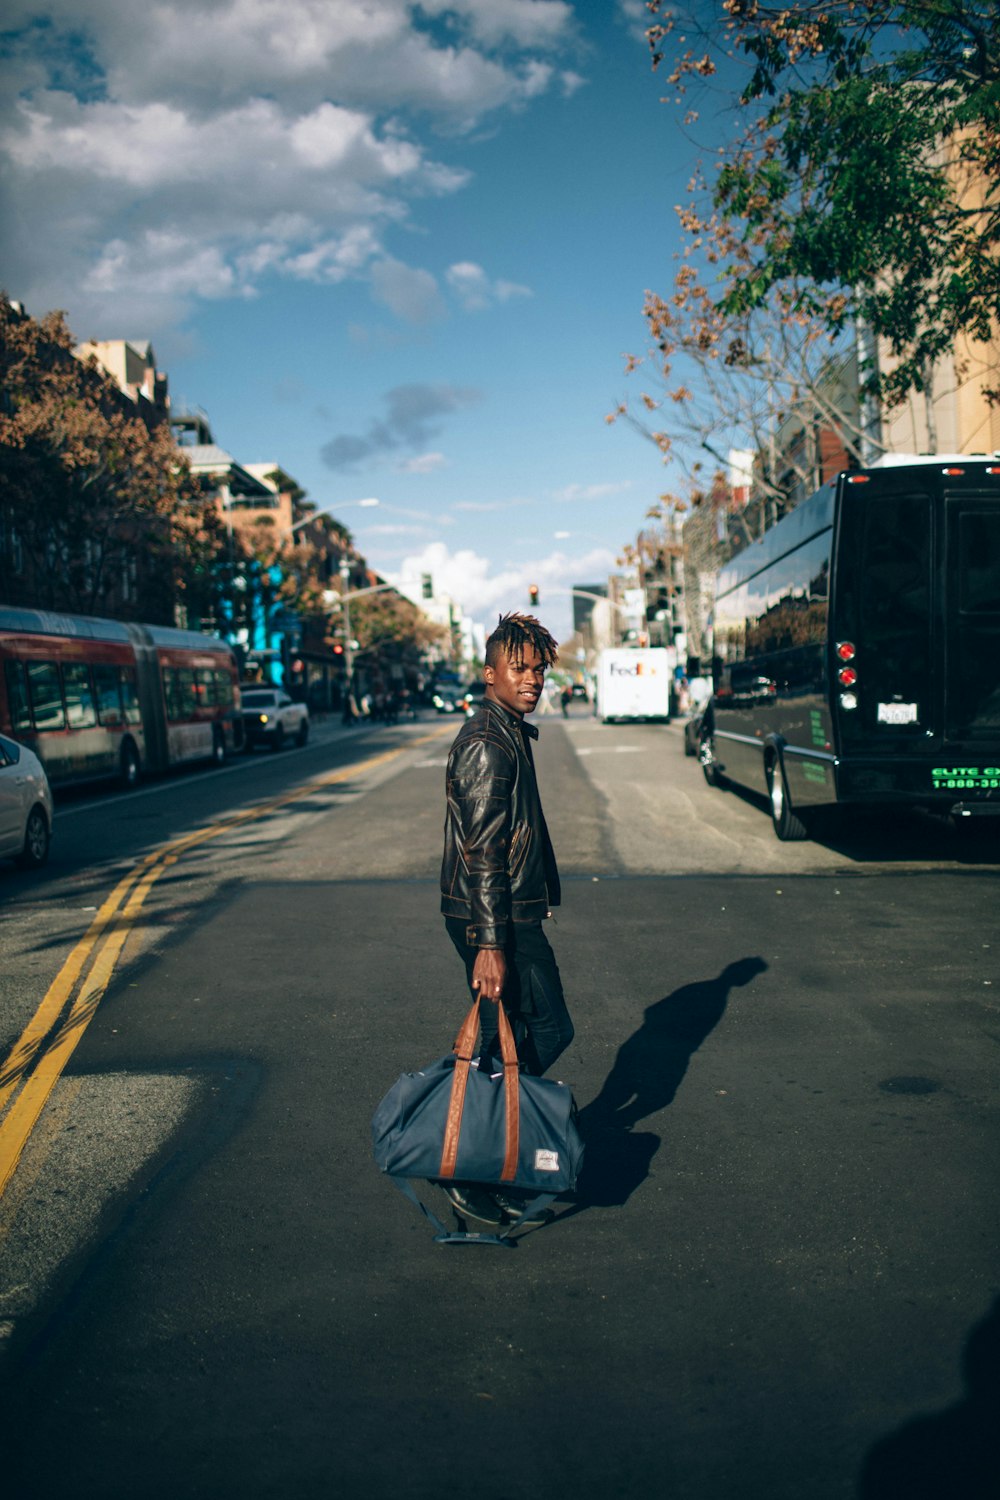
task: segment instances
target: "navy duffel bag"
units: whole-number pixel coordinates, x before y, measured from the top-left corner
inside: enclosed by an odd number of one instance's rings
[[[572,1093],[565,1084],[520,1073],[513,1035],[502,1004],[497,1007],[503,1071],[493,1077],[471,1063],[479,1028],[479,999],[475,1000],[466,1018],[451,1053],[415,1073],[403,1073],[380,1103],[371,1122],[375,1162],[434,1224],[437,1243],[510,1243],[510,1229],[499,1235],[450,1232],[416,1195],[408,1179],[471,1183],[487,1187],[513,1187],[530,1196],[523,1218],[552,1202],[556,1196],[575,1187],[583,1156]]]

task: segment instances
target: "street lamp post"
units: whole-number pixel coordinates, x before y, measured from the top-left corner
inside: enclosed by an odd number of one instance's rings
[[[350,563],[346,557],[341,557],[339,571],[342,587],[341,593],[344,636],[344,661],[346,676],[346,690],[349,699],[353,675],[353,656],[350,611]]]
[[[351,508],[373,508],[380,505],[380,500],[374,496],[338,504],[321,507],[284,529],[284,534],[290,535],[316,520],[320,515],[329,513],[335,509],[340,510]]]
[[[377,497],[366,497],[361,499],[333,503],[320,507],[282,529],[282,536],[291,537],[302,528],[315,522],[321,515],[350,508],[377,508],[381,502]],[[343,604],[346,631],[345,648],[345,667],[347,674],[347,687],[349,696],[352,671],[352,655],[350,639],[349,605]],[[347,585],[346,580],[349,576],[349,567],[342,555],[340,565],[340,574],[345,592]]]

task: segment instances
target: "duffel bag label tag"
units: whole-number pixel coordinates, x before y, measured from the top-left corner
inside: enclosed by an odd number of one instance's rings
[[[559,1155],[557,1151],[546,1149],[536,1149],[534,1163],[536,1171],[542,1171],[559,1172]]]

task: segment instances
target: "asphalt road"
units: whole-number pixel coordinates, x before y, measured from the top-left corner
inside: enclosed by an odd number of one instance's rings
[[[589,1151],[579,1197],[514,1250],[436,1247],[427,1224],[371,1164],[370,1114],[397,1075],[446,1051],[465,1005],[460,971],[436,912],[444,759],[454,720],[370,733],[321,728],[309,747],[155,785],[134,798],[87,796],[62,805],[50,871],[38,877],[0,872],[0,1027],[12,1047],[110,892],[145,868],[156,877],[131,918],[117,907],[124,945],[101,992],[79,1009],[71,1051],[0,1203],[0,1399],[4,1490],[23,1497],[434,1498],[462,1486],[481,1496],[651,1500],[918,1500],[995,1495],[999,1313],[996,1047],[1000,1037],[996,842],[970,841],[928,818],[863,824],[835,842],[780,846],[755,800],[706,788],[675,727],[604,727],[583,716],[541,719],[540,780],[566,887],[552,931],[578,1035],[557,1068],[581,1104]]]

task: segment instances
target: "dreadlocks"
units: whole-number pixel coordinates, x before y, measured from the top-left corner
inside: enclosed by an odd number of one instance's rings
[[[551,666],[557,658],[557,643],[550,633],[535,617],[517,612],[511,612],[499,617],[497,626],[486,641],[485,660],[487,665],[494,666],[501,652],[515,663],[522,663],[525,646],[533,647],[544,666]]]

